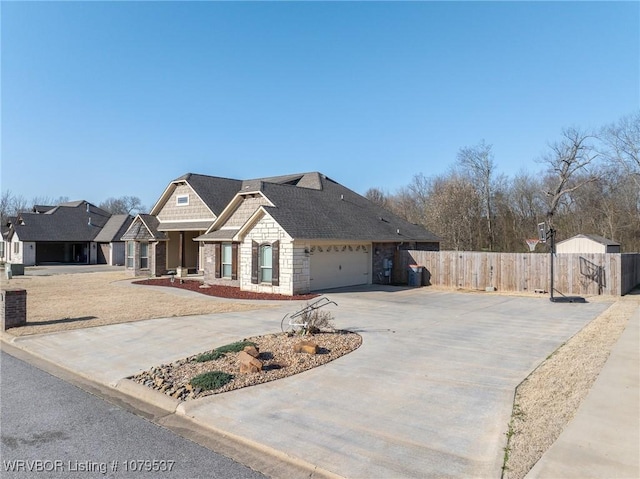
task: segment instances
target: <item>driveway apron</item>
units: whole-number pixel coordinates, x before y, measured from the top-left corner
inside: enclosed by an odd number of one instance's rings
[[[359,350],[321,367],[281,380],[183,403],[179,410],[196,421],[302,460],[348,478],[408,477],[500,477],[506,431],[516,386],[543,360],[610,305],[605,303],[570,304],[552,303],[547,299],[486,294],[464,294],[418,289],[381,288],[375,291],[331,292],[326,295],[340,306],[331,308],[338,327],[358,332],[364,339]],[[298,305],[289,303],[275,309],[144,321],[15,339],[13,344],[95,380],[112,385],[123,377],[246,337],[277,331],[284,312],[293,312]]]

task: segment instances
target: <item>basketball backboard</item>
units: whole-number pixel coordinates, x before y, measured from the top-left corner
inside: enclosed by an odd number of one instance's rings
[[[545,243],[547,239],[547,227],[545,222],[544,222],[537,224],[538,234],[538,238],[540,242]]]

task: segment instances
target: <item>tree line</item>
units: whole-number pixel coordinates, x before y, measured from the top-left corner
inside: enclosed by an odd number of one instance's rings
[[[537,237],[537,223],[545,222],[556,231],[556,239],[561,240],[580,234],[594,234],[619,242],[623,252],[640,252],[640,110],[593,131],[576,128],[565,128],[557,140],[549,144],[547,152],[538,162],[542,170],[534,174],[523,171],[509,178],[497,171],[492,145],[482,141],[475,145],[462,147],[449,170],[444,174],[428,176],[418,172],[409,184],[392,193],[378,187],[371,188],[365,193],[366,197],[413,223],[422,225],[442,239],[441,250],[515,252],[529,251],[524,240]]]
[[[411,222],[422,225],[442,239],[441,249],[452,250],[514,252],[528,251],[525,239],[537,237],[537,224],[544,221],[557,232],[556,239],[561,240],[579,234],[595,234],[620,242],[624,252],[640,252],[640,110],[594,131],[572,128],[565,128],[557,140],[549,144],[547,154],[537,161],[543,166],[538,173],[521,172],[510,178],[497,171],[492,145],[482,141],[476,145],[462,147],[447,173],[432,176],[416,173],[409,184],[392,193],[378,187],[371,188],[365,193],[366,197]],[[0,217],[4,225],[9,217],[32,209],[33,205],[55,205],[69,201],[67,197],[36,197],[29,200],[8,190],[0,194]],[[97,206],[113,214],[135,214],[145,212],[145,208],[137,196],[110,197]]]

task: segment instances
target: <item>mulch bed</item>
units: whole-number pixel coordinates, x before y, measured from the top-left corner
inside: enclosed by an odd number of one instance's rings
[[[172,284],[170,278],[152,278],[133,282],[134,284],[143,285],[163,286],[184,289],[211,296],[235,299],[250,300],[309,300],[320,296],[316,294],[310,294],[289,296],[278,294],[260,293],[240,290],[240,288],[227,286],[215,285],[206,285],[209,287],[201,288],[203,282],[195,280],[184,280],[181,282],[177,277]]]

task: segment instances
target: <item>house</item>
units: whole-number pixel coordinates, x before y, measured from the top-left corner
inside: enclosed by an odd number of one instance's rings
[[[53,206],[35,206],[32,211],[19,213],[10,223],[6,239],[6,261],[12,263],[20,263],[26,266],[47,263],[66,263],[95,264],[99,262],[98,248],[95,239],[109,221],[111,214],[86,201],[75,201]]]
[[[313,172],[244,181],[191,174],[185,175],[171,182],[149,215],[138,215],[122,239],[127,241],[128,269],[134,275],[161,275],[172,269],[183,276],[192,271],[202,274],[206,283],[232,285],[244,290],[292,295],[336,287],[391,282],[392,266],[397,249],[439,250],[439,239],[421,226],[411,224],[318,172]]]
[[[580,234],[559,242],[555,245],[556,253],[621,253],[621,247],[620,243],[608,239],[601,236],[588,234]]]
[[[133,221],[133,216],[126,214],[118,214],[111,216],[104,226],[94,239],[97,244],[97,263],[118,266],[125,264],[125,242],[120,239],[127,230]]]

